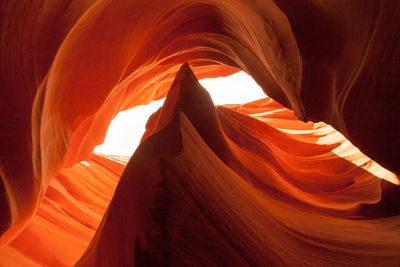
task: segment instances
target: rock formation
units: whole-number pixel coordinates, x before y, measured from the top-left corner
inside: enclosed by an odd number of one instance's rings
[[[1,2],[0,77],[1,87],[0,184],[0,263],[27,265],[70,265],[79,260],[79,265],[127,263],[148,265],[149,259],[170,264],[228,264],[232,262],[255,265],[267,262],[277,265],[310,264],[342,265],[350,262],[361,265],[376,263],[391,265],[399,265],[399,181],[396,175],[385,170],[354,147],[341,135],[324,123],[298,122],[287,106],[300,120],[329,123],[368,156],[389,170],[399,174],[400,150],[399,68],[400,6],[396,1],[264,1],[127,1],[82,1],[5,1]],[[167,96],[166,104],[150,118],[143,141],[124,171],[113,197],[114,189],[125,164],[122,160],[92,154],[93,148],[103,141],[110,121],[120,111]],[[275,102],[268,98],[241,106],[215,107],[195,79],[188,66],[184,65],[172,85],[176,72],[184,62],[189,62],[198,79],[228,75],[242,69],[252,76]]]

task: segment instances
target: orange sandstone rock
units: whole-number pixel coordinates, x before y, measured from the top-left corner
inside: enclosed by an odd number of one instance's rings
[[[365,209],[358,209],[364,204],[374,204],[380,201],[381,180],[366,170],[329,152],[332,148],[326,147],[327,152],[319,152],[315,157],[312,165],[308,165],[307,149],[317,152],[312,148],[318,144],[304,142],[297,153],[279,148],[286,142],[301,142],[255,119],[225,108],[217,113],[208,94],[199,84],[186,64],[182,66],[170,90],[164,105],[147,130],[154,133],[143,141],[132,157],[125,170],[100,226],[77,266],[147,266],[151,265],[182,266],[188,265],[201,266],[251,266],[308,264],[313,266],[332,265],[398,264],[400,247],[399,216],[374,218]],[[247,132],[246,127],[256,132]],[[257,134],[261,129],[264,135]]]
[[[119,111],[165,96],[181,64],[189,61],[198,78],[224,76],[242,69],[250,74],[270,97],[293,111],[300,120],[324,121],[338,130],[362,151],[383,166],[399,174],[400,150],[399,91],[399,45],[400,5],[395,1],[356,1],[318,0],[296,1],[276,0],[194,1],[172,0],[168,1],[94,0],[76,1],[46,0],[3,1],[0,5],[0,124],[0,247],[4,247],[18,237],[38,211],[49,185],[62,170],[73,166],[83,160],[90,161],[94,147],[103,141],[109,123]],[[391,182],[399,183],[396,176],[384,171],[339,137],[333,142],[319,146],[317,135],[331,130],[322,125],[320,131],[292,136],[295,127],[309,129],[293,121],[287,111],[280,113],[281,122],[274,121],[274,114],[252,116],[286,131],[287,135],[224,108],[206,109],[213,125],[190,122],[216,156],[242,178],[254,166],[247,153],[263,158],[266,150],[274,160],[273,172],[291,186],[279,185],[289,191],[295,188],[295,198],[310,205],[332,206],[336,209],[361,209],[363,214],[375,217],[398,214],[398,188],[383,181],[383,199],[375,205],[380,198],[379,181],[368,175],[371,171]],[[241,108],[244,114],[252,114],[251,109],[272,109],[259,102]],[[260,143],[251,144],[243,136],[258,132]],[[284,144],[292,138],[302,141],[298,150]],[[267,144],[266,137],[259,136],[264,130],[272,135],[275,145]],[[353,165],[330,154],[329,150],[345,156]],[[189,119],[191,110],[183,103],[180,107]],[[333,179],[315,181],[317,173]],[[245,127],[243,132],[235,132],[236,123]],[[345,198],[336,192],[340,189],[346,191]],[[312,174],[303,174],[306,167]],[[18,256],[20,252],[14,251],[10,255]],[[207,128],[212,126],[215,137]],[[324,194],[331,189],[337,193]]]

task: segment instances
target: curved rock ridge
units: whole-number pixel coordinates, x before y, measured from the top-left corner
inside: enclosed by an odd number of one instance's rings
[[[251,75],[269,96],[294,112],[300,120],[324,121],[338,130],[367,155],[395,173],[400,174],[400,116],[399,64],[400,6],[397,0],[373,1],[314,0],[238,0],[226,1],[204,0],[157,0],[153,1],[111,0],[24,0],[18,1],[4,0],[0,5],[0,176],[0,247],[4,247],[19,235],[39,208],[48,186],[61,169],[71,167],[84,160],[89,161],[94,147],[103,141],[110,121],[120,111],[164,97],[167,93],[181,64],[189,61],[199,79],[228,75],[242,69]],[[247,169],[231,144],[218,135],[219,141],[206,142],[226,164],[232,161],[239,172]],[[397,190],[384,182],[388,197],[371,211],[370,206],[366,206],[371,214],[393,214],[397,208],[393,203]],[[358,165],[370,164],[362,158],[354,158],[348,150],[346,156]],[[370,201],[378,196],[376,192],[369,197]],[[388,174],[380,168],[382,178]],[[388,180],[397,181],[390,173]],[[369,167],[377,170],[376,164]],[[300,187],[285,179],[293,186]]]
[[[327,132],[326,125],[295,137],[258,120],[225,107],[214,108],[210,96],[198,82],[186,63],[179,71],[162,108],[149,120],[143,142],[136,151],[126,167],[107,210],[94,237],[76,266],[231,266],[300,265],[323,266],[342,266],[349,263],[356,266],[370,264],[395,265],[400,263],[400,209],[378,212],[382,189],[382,180],[364,169],[332,153],[333,147],[348,146],[341,137],[333,137],[333,144],[325,140],[320,144],[311,141],[319,130]],[[249,110],[259,105],[261,101],[249,104]],[[329,132],[318,135],[331,139]],[[398,197],[400,192],[396,186],[392,185]],[[287,123],[280,121],[282,127]]]
[[[219,164],[211,168],[197,156],[190,159],[201,169],[229,170],[229,176],[240,177],[239,182],[245,185],[244,190],[256,191],[261,197],[288,209],[308,214],[319,214],[323,220],[339,219],[347,223],[355,223],[354,219],[374,222],[384,219],[384,224],[396,219],[400,211],[397,202],[400,190],[392,183],[399,184],[398,177],[384,169],[365,156],[333,128],[323,123],[300,122],[291,111],[269,98],[262,99],[242,105],[214,106],[208,94],[200,85],[188,66],[183,65],[173,84],[163,107],[152,115],[147,124],[147,132],[143,135],[142,145],[131,159],[136,167],[128,167],[119,187],[114,199],[119,199],[120,194],[127,194],[126,198],[161,197],[151,195],[152,186],[141,186],[137,193],[126,183],[141,182],[144,178],[133,178],[130,173],[135,172],[154,177],[161,167],[153,165],[159,154],[182,154],[182,149],[200,150],[195,153],[207,154],[207,162],[215,160]],[[51,181],[39,209],[26,228],[10,245],[0,250],[0,265],[11,266],[71,266],[78,260],[87,248],[113,195],[118,180],[129,158],[124,157],[95,155],[88,161],[83,161],[70,168],[65,168]],[[81,261],[82,264],[108,265],[98,256],[104,248],[110,258],[109,266],[130,260],[119,254],[111,255],[111,247],[121,248],[120,238],[129,239],[125,233],[117,233],[106,246],[100,240],[121,231],[128,232],[117,218],[115,223],[112,215],[106,215],[104,224],[113,224],[105,230],[101,226],[97,237],[92,241],[92,245]],[[130,202],[118,201],[117,208],[111,203],[109,213],[115,214],[114,209],[122,209],[120,216],[126,226],[136,227],[138,219],[143,218],[142,227],[151,226],[145,206],[131,207]],[[182,117],[187,135],[193,135],[196,145],[182,145]],[[176,113],[182,114],[168,133],[158,137],[152,137],[177,117]],[[166,199],[173,197],[182,204],[188,196],[181,198],[168,191]],[[233,203],[247,206],[246,201],[232,198]],[[137,263],[149,266],[148,258],[143,257]],[[126,255],[131,256],[130,244],[127,239]],[[266,205],[262,211],[272,213],[271,205]],[[219,264],[210,259],[205,259],[206,264]],[[165,206],[162,196],[157,205]],[[376,229],[370,236],[377,234],[383,229]],[[213,223],[216,218],[208,217],[209,223]],[[157,210],[156,204],[151,204],[151,210]],[[224,188],[229,197],[234,193]],[[378,175],[389,182],[376,178],[373,174]],[[214,228],[208,235],[216,234]],[[210,173],[211,178],[220,174]],[[209,251],[201,257],[208,257]],[[203,205],[208,209],[206,201]],[[208,191],[204,191],[205,198]]]
[[[270,97],[294,111],[301,120],[324,121],[336,128],[365,153],[385,167],[399,174],[400,151],[399,126],[399,63],[400,6],[396,0],[372,1],[304,0],[291,1],[283,0],[242,0],[226,1],[204,0],[191,1],[181,0],[157,1],[107,0],[36,0],[2,1],[0,13],[0,85],[1,126],[0,141],[1,155],[0,166],[0,246],[6,245],[17,236],[37,209],[51,179],[63,167],[70,167],[83,160],[89,160],[94,147],[102,142],[111,119],[120,111],[165,96],[180,65],[189,61],[199,78],[228,75],[241,69],[250,74]]]
[[[121,174],[129,158],[123,157],[114,157],[94,154],[89,162],[83,161],[70,168],[65,168],[50,182],[43,200],[38,210],[29,222],[27,226],[17,238],[7,246],[0,250],[0,266],[73,266],[82,254],[92,238],[111,199]]]

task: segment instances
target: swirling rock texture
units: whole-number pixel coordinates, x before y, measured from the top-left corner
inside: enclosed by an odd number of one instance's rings
[[[39,208],[22,233],[6,247],[0,249],[0,266],[72,266],[83,253],[94,234],[112,196],[121,174],[126,164],[129,159],[108,157],[101,155],[93,155],[89,162],[82,161],[71,168],[64,168],[53,178],[48,187],[45,195]]]
[[[83,1],[40,0],[36,1],[1,1],[0,74],[1,83],[0,182],[0,264],[5,266],[32,265],[68,266],[76,263],[81,266],[166,265],[339,265],[381,265],[398,266],[400,262],[399,179],[400,146],[399,71],[400,6],[397,1],[285,1],[176,1]],[[164,97],[169,94],[163,107],[149,119],[143,141],[127,165],[125,159],[92,154],[93,148],[103,141],[110,121],[120,111]],[[253,103],[215,107],[185,63],[172,83],[177,71],[184,62],[189,62],[198,78],[225,76],[242,69],[250,74],[270,97]],[[354,147],[345,137],[367,155],[394,173],[385,170]],[[326,123],[302,123],[285,107],[291,109],[300,120]]]

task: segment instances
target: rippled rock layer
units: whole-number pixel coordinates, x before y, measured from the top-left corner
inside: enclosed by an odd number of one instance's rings
[[[102,252],[104,264],[127,263],[148,264],[149,258],[173,264],[228,264],[229,260],[254,265],[269,262],[277,265],[310,264],[399,264],[398,178],[366,157],[331,127],[323,123],[300,123],[287,108],[292,109],[299,120],[329,123],[368,156],[395,173],[400,173],[399,46],[400,5],[395,1],[245,1],[5,1],[1,2],[0,77],[0,177],[0,262],[23,264],[71,265],[81,256],[95,232],[94,238],[79,263],[83,265],[97,263]],[[110,121],[120,111],[167,96],[164,108],[150,118],[143,142],[127,166],[113,197],[113,190],[125,165],[123,161],[92,154],[93,148],[103,141]],[[215,107],[197,83],[186,64],[172,85],[176,72],[184,62],[189,62],[198,78],[225,76],[241,69],[249,73],[275,102],[268,98],[241,106]],[[114,252],[126,241],[126,254]],[[101,199],[94,204],[92,194]],[[140,185],[147,176],[148,186]],[[132,229],[128,235],[124,224]],[[67,243],[70,250],[60,248]],[[109,209],[103,214],[112,196]]]

